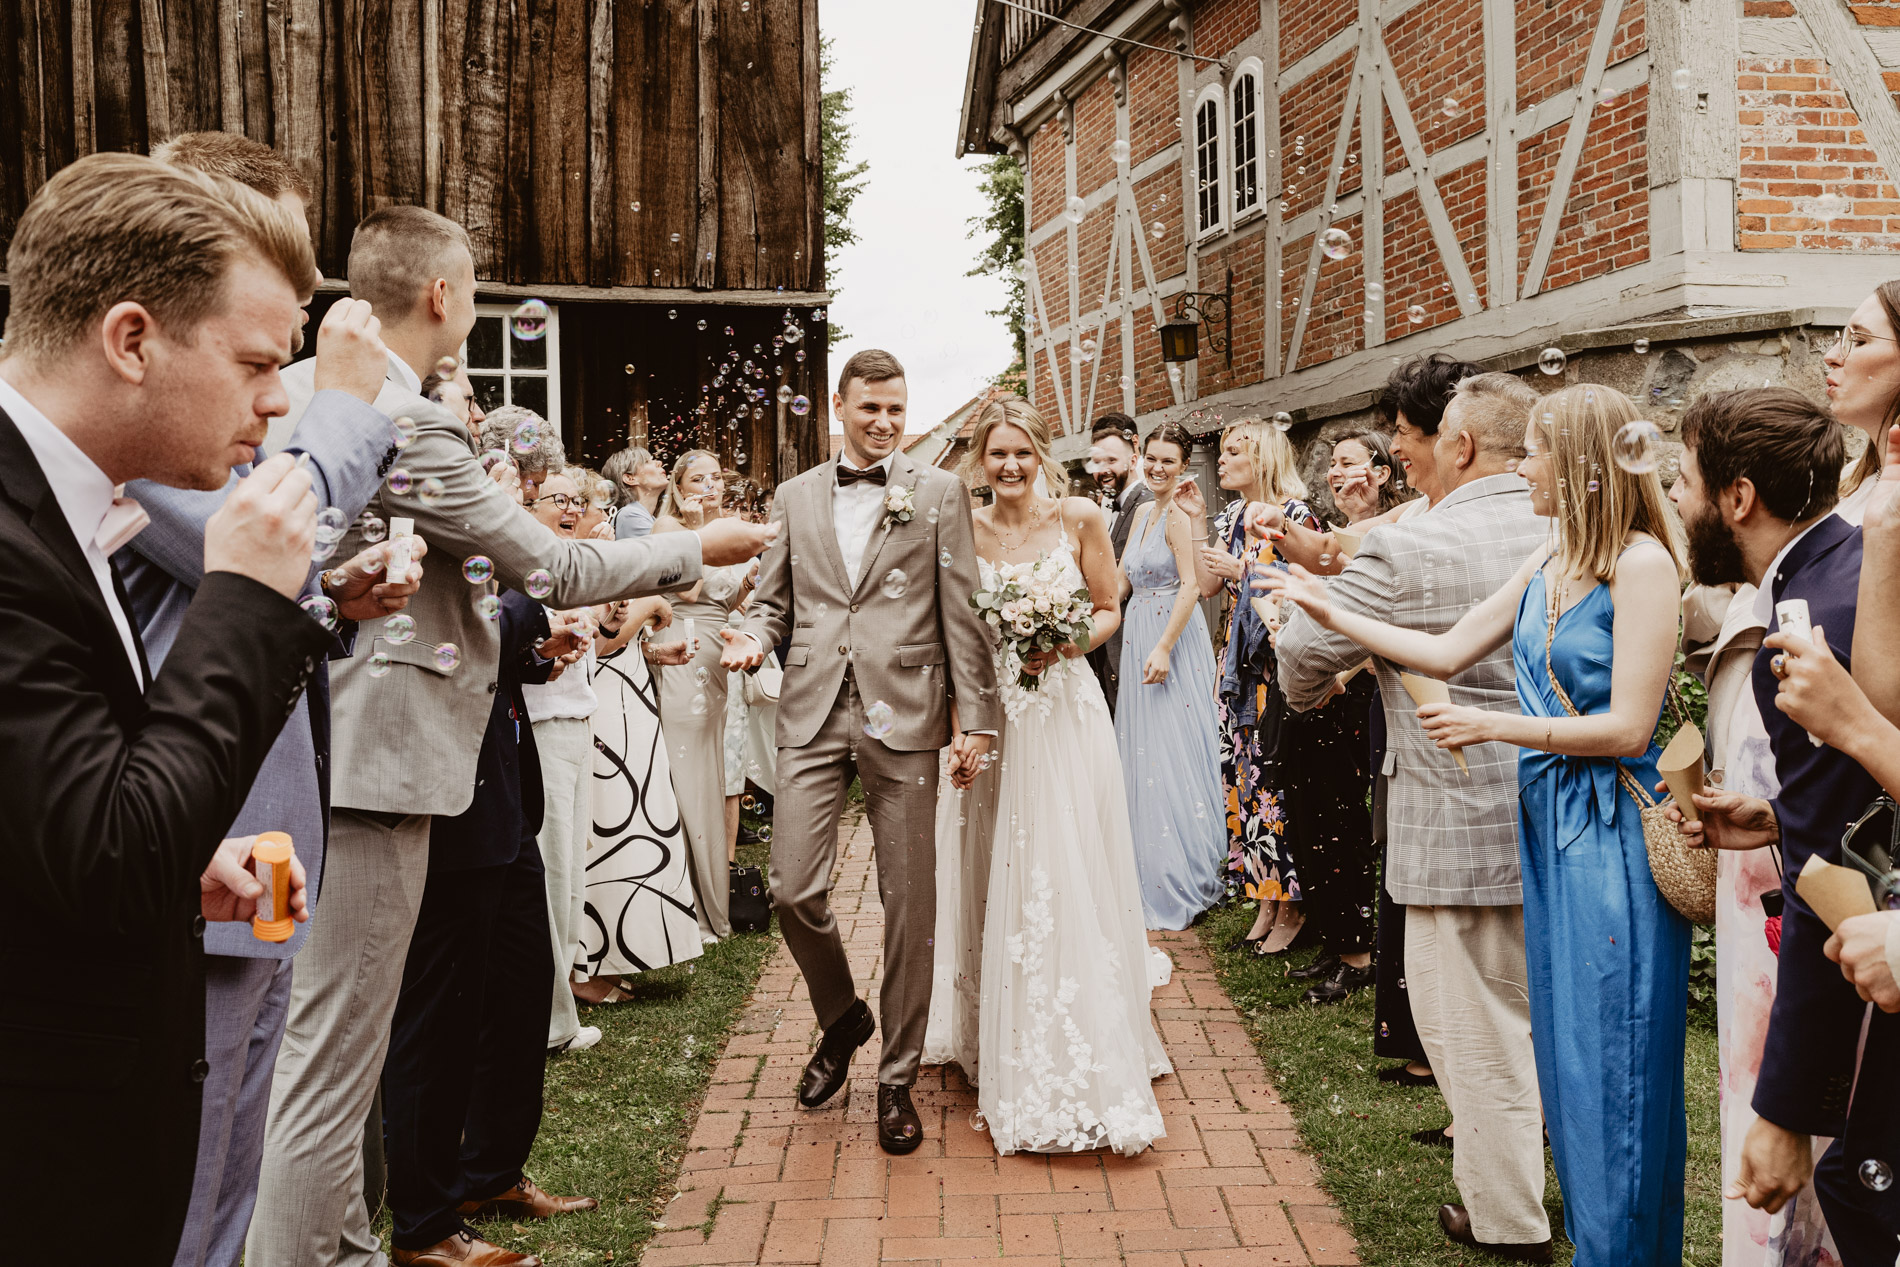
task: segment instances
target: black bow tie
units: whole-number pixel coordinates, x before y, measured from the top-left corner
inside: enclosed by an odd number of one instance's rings
[[[865,470],[858,470],[840,463],[837,468],[837,483],[841,488],[860,481],[882,486],[887,483],[887,470],[880,466]]]

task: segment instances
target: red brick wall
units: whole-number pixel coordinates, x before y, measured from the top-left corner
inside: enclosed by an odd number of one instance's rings
[[[1737,191],[1738,247],[1744,250],[1823,249],[1900,250],[1900,198],[1866,142],[1859,120],[1821,59],[1744,59],[1740,62],[1737,83],[1741,172]],[[1823,195],[1841,198],[1840,214],[1830,218],[1820,214]]]
[[[1280,63],[1283,68],[1288,67],[1357,20],[1357,0],[1289,0],[1281,6],[1279,17]]]
[[[1383,30],[1395,74],[1403,85],[1418,134],[1428,154],[1483,132],[1485,119],[1484,60],[1481,0],[1438,0],[1434,3],[1417,5]],[[1396,127],[1388,120],[1385,131],[1385,167],[1390,174],[1407,166]],[[1445,114],[1447,100],[1455,104],[1454,114]]]
[[[1279,144],[1285,195],[1282,202],[1288,220],[1318,206],[1325,190],[1328,168],[1352,71],[1354,57],[1349,53],[1292,87],[1282,99]],[[1351,164],[1347,171],[1357,172],[1357,164]],[[1264,145],[1274,144],[1269,136]]]
[[[1193,21],[1194,51],[1211,57],[1223,57],[1259,28],[1259,0],[1207,0],[1196,7]]]
[[[1557,289],[1648,258],[1647,85],[1595,104],[1541,289]],[[1520,276],[1529,265],[1546,210],[1559,154],[1568,127],[1565,123],[1519,145],[1519,220],[1518,257]]]

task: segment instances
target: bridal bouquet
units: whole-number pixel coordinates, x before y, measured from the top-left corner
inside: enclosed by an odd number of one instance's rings
[[[1071,588],[1070,575],[1057,559],[1048,556],[1029,562],[995,564],[988,587],[973,594],[970,601],[977,614],[997,632],[1006,650],[1018,661],[1037,651],[1051,651],[1067,642],[1086,642],[1093,628],[1093,601],[1087,587]],[[1042,680],[1039,675],[1019,670],[1019,685],[1028,690],[1039,690]]]

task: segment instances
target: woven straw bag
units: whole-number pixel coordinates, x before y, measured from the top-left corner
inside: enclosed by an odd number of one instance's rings
[[[1690,847],[1677,822],[1668,817],[1668,806],[1658,801],[1618,760],[1618,781],[1639,808],[1650,871],[1660,894],[1685,918],[1696,924],[1713,924],[1715,918],[1717,858],[1716,850]],[[1580,715],[1556,676],[1551,663],[1551,652],[1563,587],[1548,605],[1546,671],[1552,686],[1567,713],[1574,718]],[[1672,673],[1665,691],[1665,701],[1680,725],[1688,722]]]

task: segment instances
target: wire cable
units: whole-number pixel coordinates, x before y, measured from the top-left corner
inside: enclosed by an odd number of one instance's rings
[[[1033,8],[1019,0],[996,0],[1002,5],[1081,32],[1102,37],[1113,42],[1164,53],[1180,58],[1225,65],[1225,59],[1190,53],[1151,44],[1074,23],[1039,9]]]

